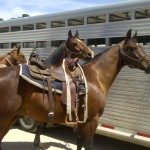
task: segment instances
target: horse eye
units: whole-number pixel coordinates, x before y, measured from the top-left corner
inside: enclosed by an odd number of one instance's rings
[[[73,43],[73,46],[77,46],[77,43]]]
[[[132,49],[133,51],[137,49],[138,48],[134,47]]]

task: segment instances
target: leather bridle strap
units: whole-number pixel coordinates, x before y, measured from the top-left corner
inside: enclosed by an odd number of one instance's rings
[[[14,66],[7,57],[6,56],[6,61],[12,66]]]
[[[71,54],[77,54],[75,55],[81,54],[81,55],[85,53],[81,51],[79,52],[74,52],[69,50],[66,45],[66,42],[64,42],[64,46],[68,53]]]
[[[126,54],[124,52],[119,43],[118,46],[120,52],[123,56],[123,58],[125,65],[127,64],[125,60],[125,56],[130,59],[134,61],[138,62],[139,65],[140,63],[145,57],[145,55],[139,59],[137,59],[133,58]]]

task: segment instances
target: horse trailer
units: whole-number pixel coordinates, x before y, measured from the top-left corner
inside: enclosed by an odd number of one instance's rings
[[[150,52],[150,0],[137,0],[139,1],[134,1],[110,4],[111,5],[103,5],[81,9],[37,16],[12,19],[5,21],[0,21],[0,55],[6,54],[14,45],[20,45],[23,53],[26,55],[27,59],[34,47],[42,58],[45,58],[49,55],[59,46],[61,42],[67,39],[67,34],[70,29],[74,32],[78,30],[81,39],[83,39],[87,45],[97,53],[107,48],[120,42],[125,36],[128,29],[132,29],[134,31],[138,30],[138,43],[141,44],[145,51]],[[99,124],[96,133],[121,140],[130,142],[145,146],[150,148],[150,76],[143,73],[142,71],[125,67],[118,76],[109,91],[104,112],[102,116],[99,120]]]

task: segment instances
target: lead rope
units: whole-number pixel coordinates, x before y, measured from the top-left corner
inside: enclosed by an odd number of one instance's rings
[[[70,122],[71,120],[72,122],[72,118],[71,107],[71,95],[70,84],[70,80],[66,72],[65,65],[65,59],[63,59],[62,67],[63,69],[66,81],[67,91],[67,116],[70,116],[68,117]]]

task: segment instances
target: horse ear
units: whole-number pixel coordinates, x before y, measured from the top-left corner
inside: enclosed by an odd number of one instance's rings
[[[133,37],[131,37],[137,40],[137,31],[135,31],[135,33]]]
[[[20,44],[17,49],[18,54],[20,51]]]
[[[125,40],[125,44],[131,37],[131,33],[132,29],[129,29],[127,32]]]
[[[69,38],[72,37],[72,34],[71,30],[69,30],[68,35]]]
[[[130,39],[131,37],[131,33],[132,29],[130,29],[127,31],[126,38],[126,39]]]
[[[77,37],[78,39],[79,35],[79,34],[77,30],[76,29],[75,37]]]
[[[16,49],[16,45],[15,46],[14,44],[13,49]]]

